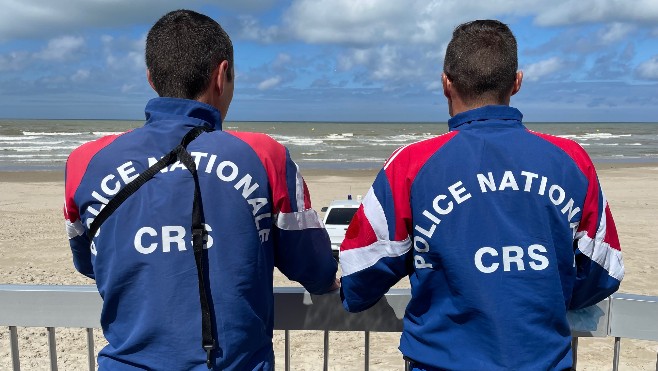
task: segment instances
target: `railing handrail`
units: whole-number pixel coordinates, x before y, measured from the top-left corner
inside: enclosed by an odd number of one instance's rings
[[[322,296],[311,295],[300,287],[276,287],[274,291],[275,319],[274,327],[278,330],[308,330],[400,332],[405,308],[410,299],[410,289],[392,289],[374,306],[366,311],[354,314],[345,312],[336,293]],[[76,286],[54,285],[4,285],[0,286],[0,326],[100,328],[99,320],[102,302],[95,285]],[[611,336],[658,341],[658,297],[617,293],[593,307],[569,313],[569,319],[574,336],[591,336],[600,337]]]

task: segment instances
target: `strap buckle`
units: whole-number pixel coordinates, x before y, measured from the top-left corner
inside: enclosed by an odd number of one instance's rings
[[[193,242],[193,247],[195,246],[194,245],[203,246],[204,240],[203,242],[204,235],[206,232],[204,228],[193,228],[192,231]]]
[[[213,340],[211,344],[203,344],[202,346],[203,348],[206,352],[206,364],[208,369],[212,369],[211,357],[211,353],[213,349],[214,350],[216,346],[216,342]]]

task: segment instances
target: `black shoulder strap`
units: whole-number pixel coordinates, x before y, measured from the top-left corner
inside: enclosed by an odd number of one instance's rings
[[[200,126],[192,129],[185,135],[180,144],[164,156],[157,162],[144,171],[135,179],[126,185],[103,207],[98,215],[94,219],[89,228],[87,234],[90,239],[93,239],[101,226],[105,221],[125,200],[139,189],[149,180],[166,167],[172,164],[179,159],[181,153],[186,151],[186,146],[203,132],[206,132],[214,130],[204,126]],[[196,172],[196,166],[191,168],[184,163],[188,170]]]
[[[197,269],[199,292],[202,316],[202,347],[206,352],[207,357],[206,361],[208,369],[212,368],[211,359],[211,352],[217,346],[212,336],[212,325],[203,268],[203,244],[206,231],[203,225],[203,213],[200,189],[196,165],[191,155],[186,149],[187,145],[203,132],[214,131],[204,126],[194,128],[187,133],[179,145],[125,186],[114,196],[100,212],[91,224],[87,233],[90,239],[94,238],[103,222],[130,196],[156,175],[159,171],[179,160],[192,174],[195,184],[192,218],[192,237],[195,262]]]

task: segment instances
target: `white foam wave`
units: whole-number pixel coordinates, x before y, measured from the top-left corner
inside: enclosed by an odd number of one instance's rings
[[[370,143],[404,143],[408,144],[427,139],[434,137],[434,135],[430,133],[423,133],[421,134],[405,134],[392,136],[388,136],[381,138],[369,138],[363,142]]]
[[[324,141],[320,139],[311,138],[307,137],[289,136],[281,135],[274,135],[273,133],[272,138],[285,145],[289,144],[299,146],[313,146],[324,143]]]
[[[23,135],[26,136],[73,136],[88,135],[91,133],[87,132],[35,132],[23,131]]]
[[[0,140],[0,144],[13,145],[17,145],[15,144],[22,145],[26,145],[24,144],[37,146],[42,145],[55,145],[57,144],[68,143],[64,141],[30,141],[26,143],[24,143],[17,141],[6,141]]]
[[[92,132],[93,135],[103,137],[103,136],[116,135],[122,134],[125,132],[120,131],[118,132]]]
[[[0,158],[47,158],[51,157],[64,158],[68,157],[68,153],[64,154],[59,154],[55,153],[56,154],[10,154],[4,155],[6,154],[0,154]]]
[[[41,136],[0,136],[0,141],[26,141],[37,139],[43,137]]]
[[[348,161],[345,159],[339,159],[313,158],[303,158],[302,161],[311,162],[343,162]]]
[[[359,163],[366,162],[381,162],[385,161],[385,158],[373,158],[369,157],[367,158],[345,159],[341,159],[335,158],[337,159],[317,158],[303,158],[302,161],[309,162],[355,162]]]
[[[620,138],[629,137],[633,134],[623,134],[601,133],[586,133],[584,134],[573,134],[557,135],[563,138],[567,138],[579,141],[580,140],[585,141],[589,140],[616,139]]]
[[[339,134],[330,134],[326,136],[325,137],[326,140],[333,141],[348,141],[353,139],[354,134],[352,133],[343,133]]]
[[[53,159],[55,158],[50,159],[38,158],[40,159],[28,158],[22,158],[24,159],[13,160],[20,163],[23,162],[60,162],[63,160],[59,159]]]
[[[44,151],[69,150],[72,150],[78,147],[75,145],[72,146],[53,146],[31,147],[0,147],[0,151],[19,152],[30,152],[35,151],[39,152]]]

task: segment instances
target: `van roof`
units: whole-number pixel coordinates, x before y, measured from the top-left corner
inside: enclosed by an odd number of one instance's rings
[[[349,207],[358,208],[361,203],[360,201],[354,200],[349,200],[346,199],[342,200],[334,200],[330,203],[329,207],[331,208],[338,207]]]

